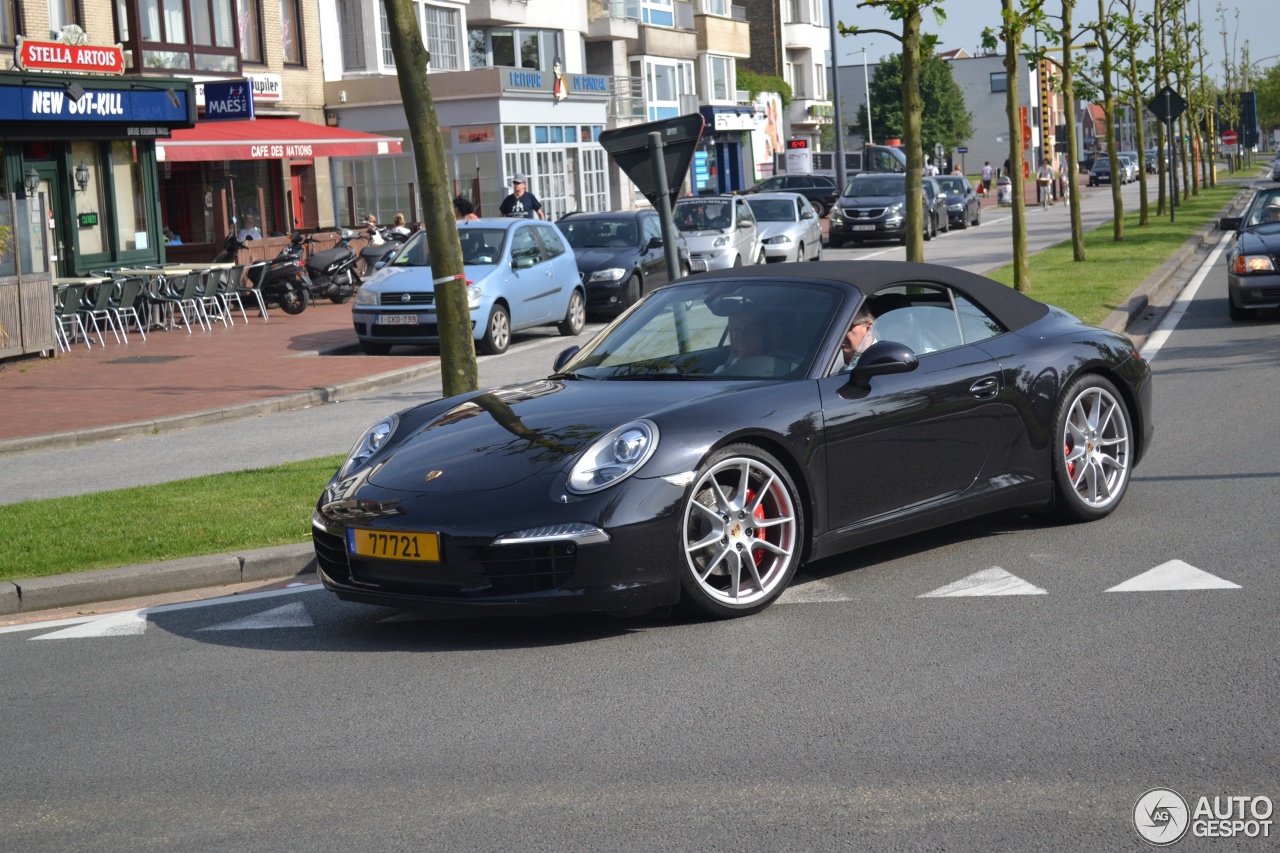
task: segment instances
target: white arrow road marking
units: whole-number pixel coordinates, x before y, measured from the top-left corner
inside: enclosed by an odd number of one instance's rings
[[[1207,589],[1240,589],[1239,585],[1216,576],[1190,565],[1184,561],[1175,559],[1162,564],[1107,590],[1111,592],[1166,591]]]
[[[142,610],[133,610],[109,615],[95,620],[36,637],[30,638],[35,640],[84,638],[114,636],[139,635],[145,633],[147,622],[146,612]]]
[[[268,629],[310,627],[315,624],[302,602],[296,602],[259,613],[199,629],[199,631],[263,630]]]
[[[848,596],[838,591],[824,581],[816,579],[810,579],[799,583],[794,582],[779,598],[776,603],[781,604],[800,604],[851,600]]]
[[[917,597],[965,597],[1046,594],[1046,590],[1035,586],[1024,580],[998,567],[992,567]]]

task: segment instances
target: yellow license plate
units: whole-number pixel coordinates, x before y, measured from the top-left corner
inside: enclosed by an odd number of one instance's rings
[[[437,533],[415,533],[349,528],[347,532],[348,550],[353,555],[377,559],[411,561],[439,562],[439,538]]]

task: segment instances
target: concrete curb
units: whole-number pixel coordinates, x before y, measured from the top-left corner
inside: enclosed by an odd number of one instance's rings
[[[57,608],[238,583],[269,580],[314,572],[316,568],[314,549],[310,542],[255,550],[28,579],[6,583],[0,590],[0,615],[32,612]]]
[[[43,435],[0,440],[0,456],[25,452],[82,446],[244,419],[250,417],[281,413],[336,402],[360,394],[438,374],[440,370],[439,360],[407,367],[333,386],[326,386],[285,396],[198,412],[123,424]]]

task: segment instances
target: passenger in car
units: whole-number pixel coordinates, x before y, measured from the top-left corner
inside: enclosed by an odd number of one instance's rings
[[[742,309],[730,316],[728,324],[729,346],[729,355],[725,362],[714,371],[717,373],[724,372],[743,360],[765,354],[769,329],[764,317],[750,307]]]
[[[875,318],[870,308],[864,304],[855,315],[849,329],[841,343],[840,347],[843,364],[838,371],[842,373],[852,370],[861,354],[877,339],[874,330]]]

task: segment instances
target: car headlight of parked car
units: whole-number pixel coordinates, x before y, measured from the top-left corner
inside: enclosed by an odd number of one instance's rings
[[[763,241],[766,244],[785,244],[793,242],[790,237],[786,235],[778,235],[773,237],[768,238]]]
[[[1239,275],[1262,272],[1275,272],[1275,267],[1270,257],[1265,255],[1247,255],[1242,253],[1235,256],[1231,265],[1232,272]]]
[[[730,241],[730,237],[727,235],[723,235],[716,238],[713,242],[713,247],[718,248],[728,245]]]
[[[885,213],[885,219],[886,223],[897,222],[903,219],[905,211],[905,202],[899,202],[893,204],[886,208]]]
[[[640,419],[621,426],[598,439],[586,450],[570,470],[566,489],[575,494],[589,494],[604,489],[617,483],[639,470],[655,451],[659,438],[658,425],[647,419]]]
[[[381,420],[368,429],[354,445],[347,458],[337,474],[338,479],[343,479],[377,452],[394,433],[399,423],[399,416],[394,414]]]
[[[354,304],[361,305],[374,305],[378,304],[379,298],[379,292],[375,289],[363,287],[355,291],[354,300]]]
[[[965,201],[956,201],[958,202],[953,202],[948,205],[948,211],[962,211],[965,206]]]
[[[590,274],[589,281],[593,282],[608,281],[617,281],[623,278],[627,274],[627,270],[622,268],[609,268],[596,271]]]

